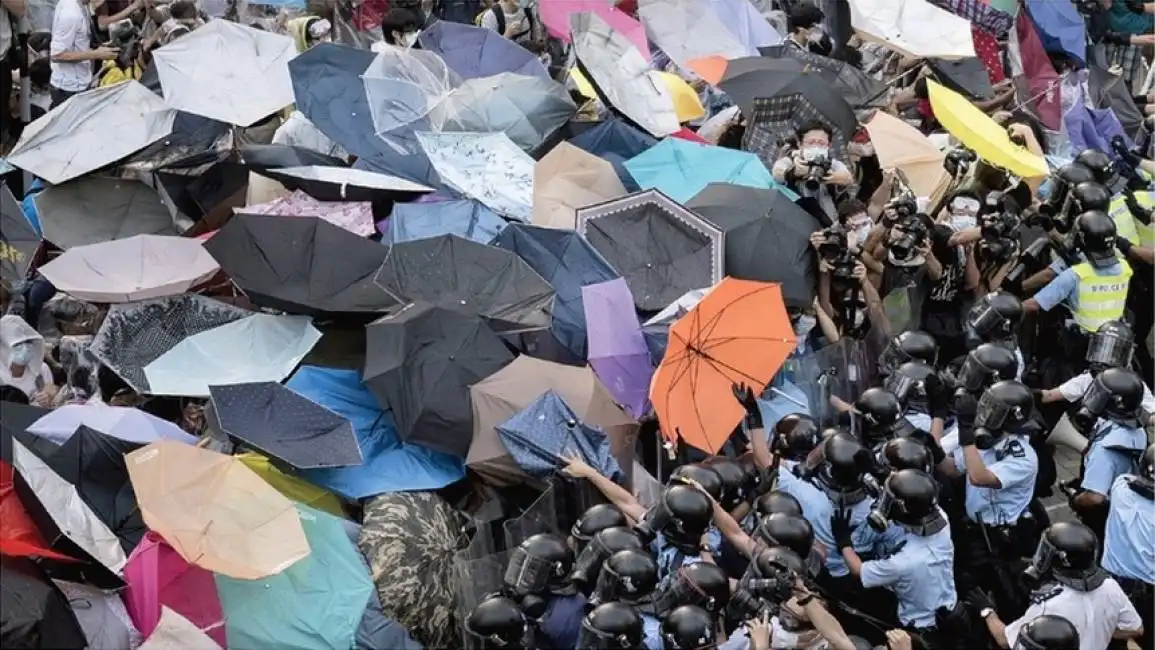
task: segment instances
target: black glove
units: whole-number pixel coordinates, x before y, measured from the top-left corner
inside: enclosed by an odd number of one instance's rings
[[[945,420],[949,414],[951,398],[951,393],[947,385],[941,378],[933,374],[927,377],[925,384],[928,396],[928,400],[931,417]]]
[[[1144,1],[1140,0],[1127,0],[1126,5],[1129,10],[1133,13],[1137,14],[1141,14],[1145,13]]]
[[[1126,46],[1131,44],[1131,36],[1132,35],[1114,32],[1108,32],[1102,39],[1104,43],[1117,45],[1120,46]]]
[[[975,428],[972,420],[969,422],[959,422],[958,431],[958,440],[960,447],[964,447],[974,445],[976,440]]]
[[[1041,389],[1032,389],[1031,391],[1035,406],[1040,408],[1044,403],[1044,391]]]
[[[981,589],[976,587],[969,592],[964,599],[965,605],[977,613],[986,608],[994,609],[995,604],[990,595]]]
[[[830,524],[836,547],[839,552],[844,548],[853,547],[852,539],[853,529],[850,522],[851,512],[849,509],[841,508],[831,515]]]
[[[749,429],[763,428],[762,416],[754,392],[744,383],[732,383],[732,391],[735,398],[746,411],[746,424]]]

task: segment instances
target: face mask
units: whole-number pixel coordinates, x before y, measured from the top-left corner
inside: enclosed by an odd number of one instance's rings
[[[802,156],[803,160],[809,162],[819,160],[824,158],[828,158],[829,148],[820,146],[810,146],[802,149]]]
[[[858,214],[847,219],[847,226],[851,235],[851,239],[850,243],[857,246],[864,244],[869,235],[872,226],[872,222],[869,216],[865,214]]]
[[[974,227],[977,222],[974,216],[966,214],[951,214],[951,226],[954,231],[959,231]]]
[[[418,38],[419,32],[409,32],[401,35],[399,40],[399,44],[404,47],[409,48],[413,47],[416,43]]]
[[[807,337],[816,325],[816,318],[812,316],[801,315],[795,325],[795,333],[800,342]]]
[[[33,353],[33,346],[31,342],[25,342],[14,345],[11,349],[9,361],[13,365],[24,367],[28,366],[32,359]]]
[[[823,38],[824,32],[821,27],[813,27],[808,31],[807,38],[808,42],[818,43]]]

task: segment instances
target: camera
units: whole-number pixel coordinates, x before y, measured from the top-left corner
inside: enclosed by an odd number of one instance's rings
[[[738,622],[766,616],[776,616],[782,604],[792,597],[795,578],[791,572],[771,578],[744,578],[734,592],[727,607],[727,618]]]
[[[917,254],[917,250],[924,241],[927,235],[927,229],[925,223],[917,215],[908,213],[896,226],[899,231],[898,235],[891,238],[887,244],[887,248],[891,257],[898,262],[904,262],[912,260]]]
[[[836,224],[820,231],[825,239],[818,247],[818,252],[822,260],[832,267],[831,276],[843,280],[852,278],[856,260],[850,250],[848,234],[841,224]]]
[[[943,161],[943,168],[953,177],[958,178],[967,174],[972,164],[977,161],[977,156],[974,152],[964,148],[956,148],[947,152]]]
[[[803,159],[808,167],[808,172],[806,176],[803,180],[805,187],[812,192],[817,191],[821,186],[823,180],[831,171],[832,162],[828,153],[824,153],[816,155],[807,155],[805,148],[803,151]]]
[[[1021,223],[1018,205],[1012,198],[1001,192],[991,192],[986,198],[979,216],[981,238],[976,249],[979,263],[998,265],[1008,262],[1018,250],[1019,230]]]

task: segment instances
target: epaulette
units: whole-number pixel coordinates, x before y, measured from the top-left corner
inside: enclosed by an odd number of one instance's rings
[[[1031,594],[1030,601],[1031,605],[1040,604],[1052,599],[1062,593],[1064,589],[1063,585],[1055,584],[1044,585]]]

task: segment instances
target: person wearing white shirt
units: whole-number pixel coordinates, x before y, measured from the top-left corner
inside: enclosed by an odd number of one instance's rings
[[[52,107],[54,108],[72,96],[88,89],[94,79],[92,61],[114,60],[118,54],[118,49],[104,46],[92,48],[92,20],[87,0],[61,0],[54,9],[50,50],[52,73]]]

